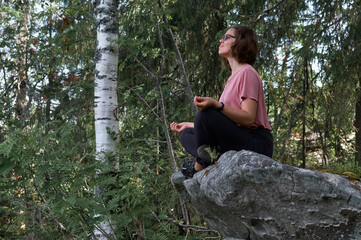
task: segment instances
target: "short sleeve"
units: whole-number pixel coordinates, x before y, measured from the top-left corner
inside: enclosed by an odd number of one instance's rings
[[[239,87],[240,99],[241,103],[244,99],[252,99],[258,102],[260,89],[260,82],[258,74],[250,69],[246,69],[242,74],[240,83]]]

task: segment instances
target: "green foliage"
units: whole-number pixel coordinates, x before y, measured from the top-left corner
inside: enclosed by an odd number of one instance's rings
[[[172,0],[155,1],[158,15],[156,19],[153,0],[137,1],[123,1],[119,6],[120,26],[118,88],[120,131],[119,136],[109,131],[113,138],[120,137],[120,145],[118,154],[109,153],[109,157],[119,159],[119,170],[114,170],[108,162],[100,163],[95,161],[93,114],[93,90],[95,29],[91,2],[75,0],[71,1],[31,2],[31,17],[26,35],[27,81],[26,115],[24,119],[16,119],[14,104],[17,74],[22,45],[17,42],[18,25],[24,15],[19,1],[0,1],[0,67],[0,178],[0,238],[15,240],[33,233],[37,239],[90,239],[94,224],[111,219],[117,229],[117,239],[134,239],[141,236],[145,239],[184,239],[187,231],[173,223],[183,221],[179,200],[169,181],[173,171],[168,151],[156,82],[143,67],[159,78],[166,112],[166,125],[174,121],[193,121],[194,113],[186,93],[181,71],[170,33],[171,29],[183,60],[193,94],[218,98],[229,75],[227,71],[221,68],[218,53],[219,40],[229,26],[241,23],[253,27],[259,35],[259,57],[255,66],[263,81],[266,97],[266,103],[275,141],[274,159],[300,167],[305,160],[308,167],[329,166],[332,171],[359,179],[360,169],[353,160],[355,147],[353,126],[359,75],[360,1],[296,1]],[[177,134],[171,133],[171,139],[178,164],[191,157],[182,149]],[[205,237],[217,237],[217,234],[190,231],[186,239],[201,239]],[[203,225],[204,221],[192,213],[191,224]],[[101,189],[102,196],[94,196],[95,185]],[[164,50],[158,35],[157,22],[160,28]],[[59,230],[59,222],[66,230]]]
[[[356,161],[347,161],[345,162],[336,162],[327,167],[322,167],[316,166],[315,169],[322,171],[329,172],[334,174],[338,174],[353,182],[356,181],[361,181],[361,168]],[[314,169],[313,167],[310,169]]]
[[[57,122],[47,124],[49,128],[56,127],[58,131],[49,131],[45,136],[43,127],[26,130],[17,130],[11,133],[7,136],[7,140],[0,144],[1,168],[1,184],[2,188],[6,189],[7,199],[2,206],[13,210],[11,217],[7,220],[19,228],[14,229],[10,228],[5,231],[4,238],[26,235],[29,231],[35,231],[45,238],[45,230],[37,229],[39,222],[44,223],[48,232],[47,238],[52,235],[61,236],[54,226],[52,216],[65,225],[72,222],[79,222],[76,215],[70,209],[77,205],[81,206],[85,208],[88,201],[80,196],[86,195],[90,196],[93,194],[85,189],[85,177],[94,174],[94,169],[83,165],[81,161],[92,156],[87,153],[81,154],[77,151],[81,148],[85,149],[83,145],[88,143],[78,142],[75,125],[71,123],[61,124]],[[35,221],[30,218],[33,214],[40,217]],[[11,171],[9,170],[8,165],[12,165]]]
[[[335,173],[347,175],[349,178],[354,180],[361,181],[361,166],[357,165],[359,164],[352,161],[347,161],[349,162],[339,163],[333,163],[330,167],[330,169],[334,171]]]

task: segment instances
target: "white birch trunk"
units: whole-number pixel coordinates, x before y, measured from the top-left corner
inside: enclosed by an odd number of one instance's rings
[[[97,31],[97,35],[95,59],[94,111],[95,117],[95,126],[97,161],[105,162],[106,153],[116,153],[118,149],[119,122],[118,118],[117,81],[118,59],[118,40],[119,36],[118,17],[118,6],[119,0],[94,0],[94,8]],[[95,227],[94,234],[96,239],[114,239],[113,231],[111,221],[105,221]],[[100,197],[102,193],[100,188],[95,187],[95,196]],[[118,169],[118,164],[114,162],[114,167]]]

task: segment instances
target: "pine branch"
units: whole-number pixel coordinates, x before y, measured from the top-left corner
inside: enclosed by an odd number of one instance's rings
[[[255,24],[262,19],[267,16],[270,12],[279,7],[285,0],[280,0],[280,1],[276,3],[276,4],[269,8],[259,13],[258,13],[251,15],[239,15],[240,18],[247,18],[252,19],[250,18],[257,17],[251,22],[253,25]]]
[[[254,23],[256,23],[265,17],[272,11],[275,9],[285,1],[283,0],[281,0],[273,6],[271,8],[267,9],[260,14],[257,18],[257,19],[254,20]]]

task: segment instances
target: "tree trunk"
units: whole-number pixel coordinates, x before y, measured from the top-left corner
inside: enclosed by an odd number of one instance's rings
[[[94,106],[95,122],[96,148],[96,161],[105,162],[107,154],[111,153],[117,156],[116,151],[117,153],[119,142],[118,138],[119,132],[118,108],[117,91],[118,50],[119,27],[118,10],[119,0],[94,0],[94,6],[95,18],[97,30],[97,34],[95,60]],[[104,221],[96,227],[94,233],[96,239],[113,239],[113,233],[112,225],[110,221]],[[95,187],[95,193],[96,197],[101,197],[102,193],[100,187]],[[113,164],[115,168],[119,168],[116,160]]]
[[[308,74],[307,63],[307,59],[304,59],[304,69],[303,86],[302,109],[303,107],[302,120],[302,163],[301,167],[304,168],[306,167],[306,92],[308,80]]]
[[[17,42],[17,48],[18,54],[15,60],[16,65],[17,69],[17,81],[15,94],[15,102],[16,106],[15,108],[16,114],[16,118],[19,120],[24,121],[25,112],[26,106],[27,84],[27,54],[26,56],[28,37],[29,17],[29,13],[30,9],[28,0],[24,0],[20,7],[23,14],[22,18],[19,21],[18,27]]]
[[[361,85],[361,75],[359,78],[359,86],[360,87],[356,88],[356,101],[355,114],[356,112],[355,122],[356,134],[355,147],[356,151],[355,156],[355,162],[357,162],[360,167],[361,165],[361,91],[360,93]]]
[[[29,15],[30,9],[28,0],[24,0],[19,6],[19,12],[23,15],[18,19],[17,28],[16,43],[17,51],[17,55],[14,61],[16,65],[17,78],[15,88],[15,113],[16,119],[20,121],[24,125],[25,120],[27,89],[27,49],[28,37],[29,19]],[[31,240],[35,239],[35,231],[34,212],[31,204],[33,201],[31,191],[29,191],[27,185],[24,185],[23,191],[24,193],[26,213],[25,224],[27,234],[26,239]]]

